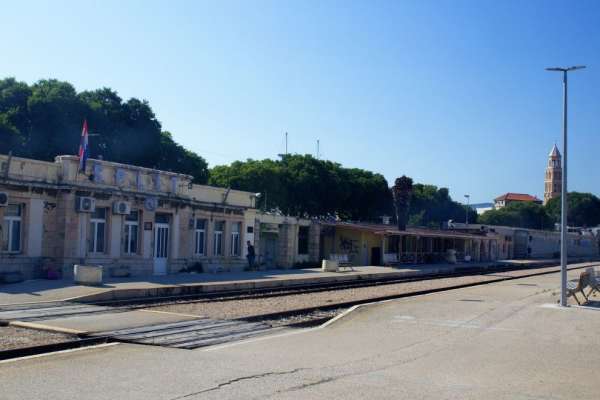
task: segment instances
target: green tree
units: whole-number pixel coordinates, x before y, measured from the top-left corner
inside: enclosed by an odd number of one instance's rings
[[[487,211],[479,217],[478,222],[482,224],[508,226],[535,229],[549,230],[553,229],[553,220],[548,214],[545,207],[539,204],[531,202],[514,202],[500,209]]]
[[[23,148],[25,141],[25,135],[28,131],[29,127],[28,109],[27,104],[28,99],[31,94],[31,89],[24,83],[18,82],[13,78],[8,78],[0,81],[0,152],[7,153],[10,151],[17,152]]]
[[[284,155],[278,160],[255,160],[237,161],[228,166],[216,166],[211,170],[209,183],[213,185],[263,193],[259,207],[264,208],[266,201],[268,210],[276,208],[291,215],[319,217],[332,216],[355,220],[374,220],[384,213],[389,212],[390,194],[387,182],[382,175],[359,169],[344,168],[339,164],[329,161],[316,159],[310,155],[295,155]]]
[[[148,102],[134,98],[124,101],[110,87],[78,93],[70,83],[53,79],[41,80],[30,86],[13,78],[0,80],[0,154],[12,151],[14,155],[51,161],[59,154],[77,154],[83,119],[87,119],[90,132],[90,157],[102,156],[105,160],[173,171],[193,175],[195,183],[206,183],[208,179],[208,168],[205,159],[176,143],[169,132],[163,132],[160,124]]]
[[[474,224],[477,220],[477,213],[472,208],[467,210],[466,206],[451,199],[448,188],[439,188],[433,185],[415,184],[413,188],[410,207],[410,212],[409,225],[414,226],[439,227],[444,222],[451,220],[459,222],[465,221],[466,213],[469,212],[469,221]]]
[[[574,226],[592,227],[600,225],[600,199],[596,196],[590,193],[570,192],[567,197],[568,209],[567,217],[569,225]],[[561,215],[561,205],[560,196],[548,201],[545,207],[548,214],[554,222],[559,223]]]
[[[392,194],[398,229],[402,231],[406,229],[409,217],[409,210],[412,195],[413,185],[412,179],[404,175],[395,180],[395,184],[392,188]]]

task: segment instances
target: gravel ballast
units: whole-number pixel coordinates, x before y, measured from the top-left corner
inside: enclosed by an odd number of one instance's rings
[[[507,277],[517,277],[544,272],[557,271],[556,267],[541,268],[502,272],[480,275],[473,275],[417,281],[346,289],[333,290],[275,297],[265,297],[225,300],[185,302],[157,306],[150,309],[156,310],[202,316],[213,318],[231,319],[242,318],[314,307],[328,306],[339,303],[366,300],[379,297],[405,294],[415,292],[475,283],[492,281]]]
[[[67,334],[50,332],[46,331],[22,328],[10,326],[0,326],[0,351],[6,350],[10,350],[28,347],[52,344],[69,341],[76,340],[76,336]]]

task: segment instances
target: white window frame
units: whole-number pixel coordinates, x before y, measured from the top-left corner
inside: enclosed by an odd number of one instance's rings
[[[139,254],[140,231],[139,227],[140,225],[139,221],[140,217],[140,214],[138,210],[138,216],[136,220],[127,220],[127,216],[125,216],[124,227],[124,239],[125,241],[124,254],[130,256]],[[135,251],[132,251],[131,246],[131,242],[129,239],[131,236],[131,234],[134,229],[136,230],[136,236],[135,247],[136,247]]]
[[[23,216],[23,209],[24,207],[20,204],[12,204],[11,206],[18,206],[18,215],[15,216],[11,215],[5,215],[3,219],[6,223],[7,232],[6,237],[7,238],[6,243],[3,243],[2,253],[9,253],[13,254],[20,253],[22,248],[23,228],[22,218]],[[18,247],[17,249],[11,248],[13,243],[14,227],[17,222],[19,225],[19,234]]]
[[[106,253],[107,237],[107,222],[106,218],[107,210],[105,207],[105,218],[98,218],[90,217],[90,233],[93,235],[90,239],[90,243],[89,252],[93,254],[102,254]],[[99,230],[98,228],[99,224],[103,224],[103,244],[104,248],[100,251],[98,251],[98,234]]]
[[[233,222],[231,225],[231,233],[230,256],[240,256],[241,252],[241,235],[242,226],[241,222]],[[238,230],[236,233],[234,230],[234,226],[238,226]]]
[[[215,221],[214,226],[215,228],[213,234],[213,255],[216,256],[222,256],[223,254],[223,236],[225,228],[225,221]],[[217,230],[217,226],[218,222],[223,224],[222,230]]]
[[[194,221],[195,226],[194,237],[194,255],[199,256],[204,256],[206,252],[206,232],[207,220],[200,218]],[[203,228],[198,228],[198,222],[203,220],[204,224]],[[202,237],[202,242],[200,246],[200,237]]]

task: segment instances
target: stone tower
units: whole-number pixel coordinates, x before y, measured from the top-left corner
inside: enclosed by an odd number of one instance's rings
[[[546,169],[545,178],[544,205],[551,199],[560,196],[562,184],[562,172],[561,155],[555,143],[549,155],[548,164]]]

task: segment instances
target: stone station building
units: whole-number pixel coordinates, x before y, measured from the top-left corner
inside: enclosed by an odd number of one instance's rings
[[[142,275],[174,273],[200,262],[204,270],[241,270],[246,264],[246,240],[254,241],[254,233],[257,225],[254,194],[245,192],[192,184],[191,176],[110,162],[90,159],[85,172],[78,172],[79,159],[74,156],[58,156],[53,163],[0,155],[0,211],[1,231],[0,240],[0,272],[21,271],[26,279],[47,276],[49,269],[69,277],[75,264],[103,265],[109,271],[121,270],[133,275]]]

